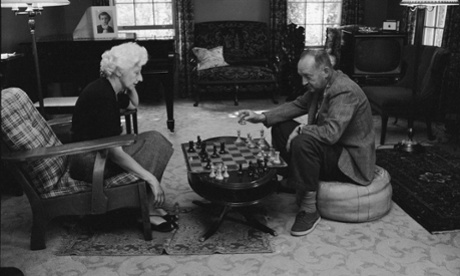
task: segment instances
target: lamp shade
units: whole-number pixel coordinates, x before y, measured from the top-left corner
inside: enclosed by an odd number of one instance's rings
[[[67,0],[1,0],[1,7],[4,8],[26,8],[31,5],[34,6],[42,7],[57,6],[62,6],[70,4],[71,3]]]
[[[407,6],[430,6],[449,5],[459,5],[459,0],[402,0],[400,4],[400,5]]]

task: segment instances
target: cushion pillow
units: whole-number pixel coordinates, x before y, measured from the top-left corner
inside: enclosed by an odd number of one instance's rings
[[[194,53],[198,60],[198,63],[197,70],[202,70],[216,67],[220,67],[229,65],[230,64],[226,63],[223,57],[223,46],[219,46],[214,48],[208,50],[208,49],[196,47],[192,49],[193,53]]]

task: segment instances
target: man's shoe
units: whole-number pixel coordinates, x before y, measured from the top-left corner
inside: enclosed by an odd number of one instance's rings
[[[300,211],[297,215],[294,223],[291,229],[291,235],[296,236],[301,236],[309,234],[310,232],[314,230],[314,229],[321,219],[320,215],[317,211],[313,213],[308,213],[304,211]]]

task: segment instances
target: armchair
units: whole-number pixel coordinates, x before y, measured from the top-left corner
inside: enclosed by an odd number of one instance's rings
[[[427,135],[430,140],[434,139],[431,128],[431,122],[435,117],[440,96],[443,76],[448,66],[449,60],[449,52],[443,48],[432,46],[417,46],[409,45],[404,47],[403,58],[404,65],[406,69],[404,75],[400,81],[394,85],[390,86],[364,86],[363,90],[367,97],[371,105],[373,111],[381,116],[381,131],[380,144],[384,145],[387,126],[389,116],[404,117],[413,120],[418,117],[424,117],[427,127]],[[415,51],[415,47],[421,47],[420,52],[420,60],[417,73],[417,92],[414,98],[413,89]]]
[[[102,214],[121,208],[138,208],[141,214],[143,231],[145,240],[152,240],[152,235],[150,226],[146,188],[146,183],[130,173],[123,173],[104,179],[104,171],[108,148],[128,145],[135,142],[135,135],[127,135],[75,143],[62,144],[48,124],[33,105],[26,93],[18,88],[10,88],[2,90],[1,101],[1,112],[2,160],[11,168],[17,182],[21,184],[31,206],[33,219],[32,225],[30,247],[33,251],[46,248],[46,227],[49,221],[58,216]],[[69,160],[72,155],[83,153],[97,150],[92,179],[92,184],[72,179],[69,173]]]
[[[195,26],[193,51],[208,51],[217,47],[222,47],[223,51],[223,55],[218,51],[214,51],[212,59],[219,58],[218,67],[213,64],[210,68],[199,70],[200,64],[203,65],[203,60],[199,60],[193,59],[192,82],[195,99],[194,107],[198,105],[202,93],[207,92],[222,92],[229,93],[233,92],[234,104],[238,106],[238,95],[242,92],[254,92],[271,91],[271,96],[274,103],[278,103],[275,97],[278,87],[278,69],[277,62],[269,59],[269,36],[267,24],[262,22],[242,21],[216,21],[212,22],[195,23]],[[220,58],[215,55],[221,54]]]

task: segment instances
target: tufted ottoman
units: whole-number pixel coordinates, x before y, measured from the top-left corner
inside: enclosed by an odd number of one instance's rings
[[[322,217],[332,220],[346,222],[365,222],[375,220],[380,218],[387,214],[391,208],[392,202],[392,189],[390,181],[392,179],[386,170],[376,165],[374,181],[367,186],[363,186],[355,184],[339,182],[320,182],[317,195],[317,207]]]

